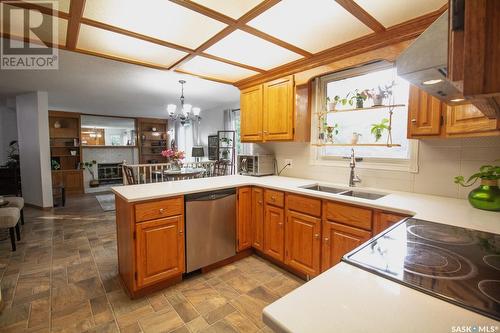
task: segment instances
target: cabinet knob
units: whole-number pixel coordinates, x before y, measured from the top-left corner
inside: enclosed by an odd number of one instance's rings
[[[276,199],[275,195],[274,197],[273,195],[271,198],[272,201],[275,201]]]
[[[179,234],[182,235],[183,234],[183,230],[181,230],[183,229],[179,230]]]
[[[320,237],[320,235],[318,234],[314,234],[314,238],[317,239],[321,238]]]
[[[258,204],[261,205],[262,205],[262,201],[258,201]]]
[[[325,242],[329,242],[329,238],[327,237],[325,237],[324,240]]]
[[[283,226],[283,222],[279,222],[278,224],[279,226]]]
[[[159,211],[162,215],[165,211],[165,209],[164,208],[160,208]]]
[[[411,120],[412,123],[416,123],[417,121],[418,120],[414,118],[412,119]]]

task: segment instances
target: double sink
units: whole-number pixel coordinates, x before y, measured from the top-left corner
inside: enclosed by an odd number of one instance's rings
[[[324,192],[342,195],[371,200],[376,200],[385,196],[385,194],[381,194],[370,192],[351,190],[320,185],[314,185],[310,186],[300,187],[302,188],[315,191]]]

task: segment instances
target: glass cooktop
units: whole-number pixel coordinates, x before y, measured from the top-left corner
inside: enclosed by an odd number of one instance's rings
[[[387,278],[498,320],[500,320],[500,235],[425,221],[410,218],[391,228],[368,243],[361,246],[345,256],[344,261]]]

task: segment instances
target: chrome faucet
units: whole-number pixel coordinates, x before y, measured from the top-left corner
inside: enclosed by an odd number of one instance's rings
[[[355,187],[356,185],[356,183],[360,183],[361,181],[361,179],[355,174],[355,170],[356,162],[358,161],[362,161],[362,158],[356,158],[355,155],[354,148],[351,149],[350,164],[350,172],[349,183],[349,187]]]

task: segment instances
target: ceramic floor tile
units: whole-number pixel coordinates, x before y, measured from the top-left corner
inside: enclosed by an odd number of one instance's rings
[[[109,303],[105,295],[103,295],[96,298],[90,299],[91,308],[95,324],[100,325],[114,320],[113,314]]]
[[[82,332],[90,329],[94,327],[94,322],[92,316],[91,307],[88,301],[78,304],[65,307],[63,310],[54,312],[52,314],[52,332],[62,333],[71,332]]]
[[[223,297],[214,289],[206,283],[202,283],[194,286],[188,289],[183,290],[182,293],[186,298],[195,308],[199,313],[204,314],[213,310],[225,304],[228,300]]]
[[[199,315],[198,311],[194,307],[183,295],[179,294],[175,294],[173,295],[167,296],[168,301],[179,315],[184,322],[187,323],[198,317]]]
[[[203,317],[198,317],[188,323],[186,325],[190,332],[194,333],[198,333],[202,331],[210,326]]]
[[[231,304],[227,303],[203,315],[203,317],[206,321],[210,325],[224,318],[236,310]]]
[[[140,326],[145,333],[150,333],[169,332],[178,328],[184,326],[184,323],[177,313],[177,312],[170,310],[171,311],[155,312],[143,317],[138,320]]]

